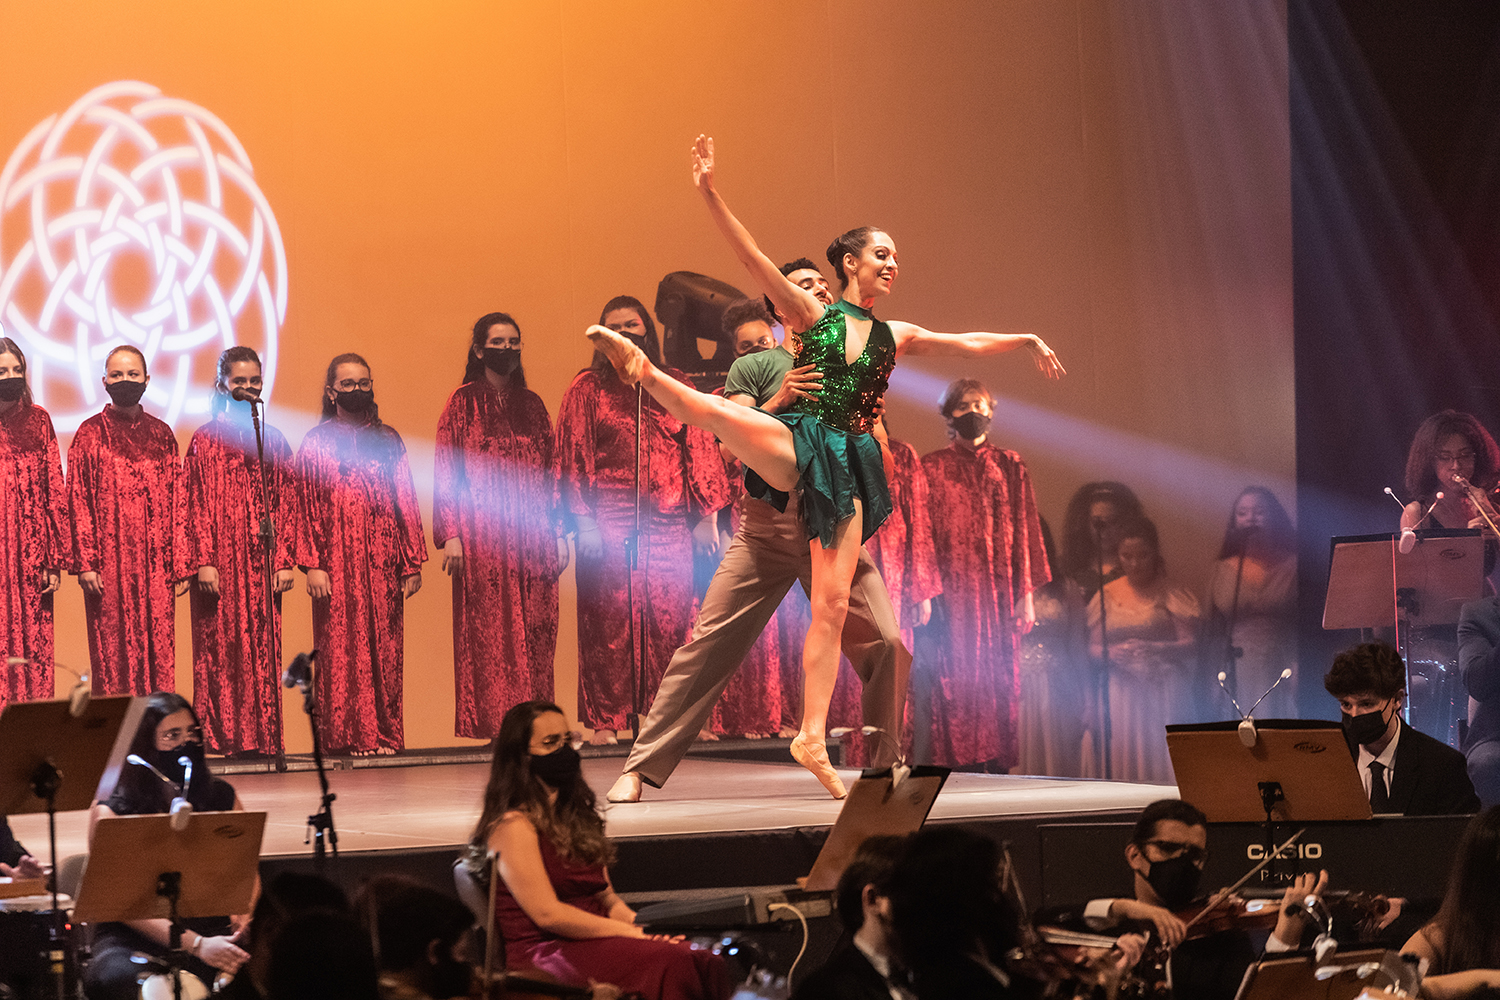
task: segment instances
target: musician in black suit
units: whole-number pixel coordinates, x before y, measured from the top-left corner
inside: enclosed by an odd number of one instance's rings
[[[1338,654],[1324,680],[1325,688],[1340,704],[1346,742],[1355,760],[1375,814],[1429,815],[1469,814],[1479,811],[1480,800],[1469,777],[1464,754],[1409,726],[1400,716],[1405,691],[1405,664],[1396,649],[1385,643],[1364,643]]]
[[[1459,660],[1464,686],[1477,707],[1470,721],[1464,747],[1468,773],[1483,806],[1487,808],[1500,803],[1500,599],[1492,596],[1463,605],[1458,628]]]
[[[907,839],[891,836],[875,836],[866,839],[841,876],[835,894],[837,913],[850,937],[825,965],[805,979],[795,992],[793,1000],[887,1000],[907,995],[891,982],[905,977],[899,972],[892,978],[893,943],[891,928],[890,902],[883,887]]]

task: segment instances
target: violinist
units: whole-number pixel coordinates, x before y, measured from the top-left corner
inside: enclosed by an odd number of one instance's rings
[[[1346,741],[1354,758],[1374,814],[1443,815],[1475,813],[1481,806],[1466,768],[1463,754],[1410,726],[1400,716],[1406,692],[1406,667],[1398,651],[1386,643],[1364,643],[1338,654],[1324,680],[1325,689],[1339,702]]]
[[[1141,926],[1153,931],[1170,956],[1167,960],[1174,997],[1196,1000],[1228,1000],[1235,996],[1247,968],[1257,957],[1249,932],[1236,920],[1199,920],[1191,908],[1200,910],[1207,901],[1198,895],[1198,885],[1208,856],[1207,821],[1203,813],[1191,804],[1173,798],[1154,802],[1143,809],[1124,855],[1134,877],[1134,897],[1091,900],[1084,909],[1080,921],[1094,932],[1117,932],[1121,927]],[[1276,912],[1276,926],[1265,948],[1269,953],[1298,949],[1306,923],[1302,915],[1286,916],[1286,905],[1323,892],[1327,881],[1326,873],[1300,875],[1290,886]],[[1060,912],[1048,915],[1047,923],[1079,923],[1079,915]]]

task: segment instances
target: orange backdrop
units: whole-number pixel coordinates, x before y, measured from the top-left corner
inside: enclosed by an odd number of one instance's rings
[[[1265,482],[1292,504],[1291,250],[1285,19],[1283,6],[1037,0],[885,5],[839,0],[721,5],[677,0],[372,2],[0,1],[0,153],[7,155],[35,125],[103,82],[138,79],[214,111],[242,141],[285,237],[290,292],[270,417],[296,445],[313,418],[327,360],[350,349],[370,359],[383,417],[408,440],[430,536],[431,439],[442,404],[460,376],[468,328],[481,313],[504,308],[523,323],[527,377],[552,410],[589,353],[580,332],[609,297],[625,291],[651,303],[661,275],[682,268],[749,285],[690,188],[687,147],[700,130],[717,137],[721,190],[774,259],[820,255],[834,233],[868,222],[890,229],[901,253],[903,274],[885,314],[939,329],[1032,329],[1044,335],[1072,372],[1060,386],[1043,382],[1021,354],[972,362],[904,361],[889,404],[892,432],[926,452],[945,443],[934,401],[949,378],[976,373],[1001,397],[992,438],[1027,457],[1044,512],[1059,531],[1068,495],[1089,478],[1120,478],[1136,487],[1159,522],[1172,575],[1195,589],[1204,579],[1232,500],[1247,482]],[[453,745],[450,592],[433,553],[422,592],[407,605],[406,737],[412,747]],[[58,659],[87,664],[80,590],[70,578],[58,602]],[[571,711],[577,668],[571,569],[565,578],[558,697]],[[309,603],[300,581],[285,603],[284,647],[290,652],[310,645]],[[189,684],[186,602],[179,603],[179,684]],[[288,747],[309,746],[298,706],[288,701]],[[184,446],[196,420],[178,424]]]

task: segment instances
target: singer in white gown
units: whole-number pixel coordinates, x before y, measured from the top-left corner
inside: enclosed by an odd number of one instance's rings
[[[1167,749],[1164,726],[1188,720],[1190,711],[1193,669],[1200,604],[1191,592],[1166,578],[1155,525],[1143,517],[1120,527],[1119,563],[1126,575],[1109,583],[1088,604],[1091,652],[1097,663],[1101,653],[1101,597],[1109,642],[1110,769],[1106,775],[1100,761],[1094,775],[1125,781],[1168,783],[1175,781]],[[1098,739],[1102,728],[1096,710],[1091,729]]]

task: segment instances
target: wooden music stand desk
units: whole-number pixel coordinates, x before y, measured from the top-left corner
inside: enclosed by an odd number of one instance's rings
[[[34,793],[33,787],[39,766],[50,764],[61,776],[55,799],[56,811],[86,809],[112,792],[147,699],[127,696],[92,698],[79,717],[72,716],[68,699],[11,703],[0,714],[0,815],[17,815],[47,811],[48,802]]]
[[[949,773],[946,767],[916,766],[897,784],[890,768],[864,771],[852,787],[803,887],[809,891],[831,891],[863,842],[871,836],[884,835],[903,836],[914,832],[922,826]]]

